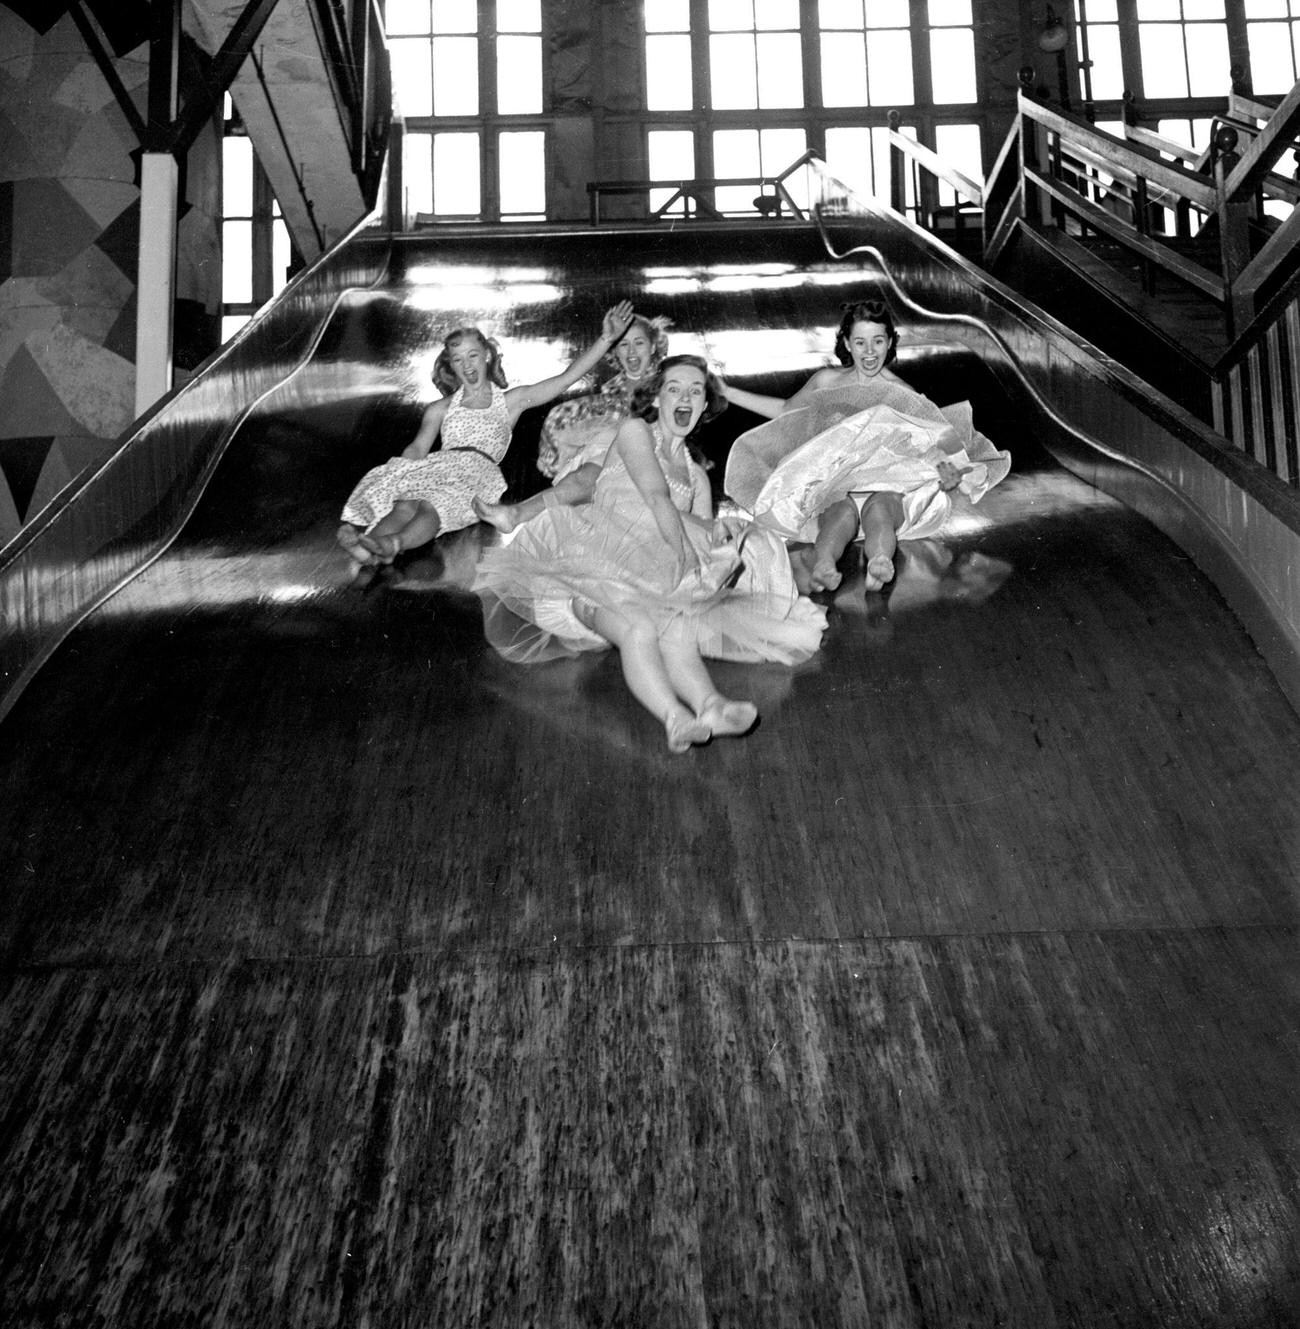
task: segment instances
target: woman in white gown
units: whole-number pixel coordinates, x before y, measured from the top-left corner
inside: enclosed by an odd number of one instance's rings
[[[880,301],[846,305],[835,343],[841,366],[819,370],[787,400],[727,387],[728,399],[773,420],[737,438],[728,457],[725,492],[760,525],[799,545],[791,554],[802,591],[833,590],[841,581],[837,563],[850,542],[862,538],[866,588],[879,591],[892,578],[898,540],[932,537],[942,530],[958,489],[973,503],[1009,473],[1010,458],[974,429],[968,402],[942,409],[912,389],[887,368],[896,355],[897,333],[890,310]]]
[[[517,529],[509,543],[483,552],[474,584],[483,601],[487,639],[508,660],[527,663],[617,646],[629,690],[664,725],[669,748],[680,753],[713,737],[744,735],[757,721],[755,706],[720,695],[703,658],[798,663],[815,653],[826,621],[824,611],[799,593],[780,537],[748,526],[733,530],[714,520],[708,483],[685,441],[702,419],[725,406],[719,386],[700,357],[676,356],[666,360],[633,409],[639,413],[622,423],[597,480],[592,503],[577,507],[550,507]]]

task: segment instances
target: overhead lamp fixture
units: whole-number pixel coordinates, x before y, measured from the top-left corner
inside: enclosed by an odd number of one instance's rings
[[[1037,37],[1037,44],[1042,53],[1053,54],[1063,52],[1068,45],[1069,35],[1067,26],[1058,16],[1050,4],[1047,7],[1045,19]]]

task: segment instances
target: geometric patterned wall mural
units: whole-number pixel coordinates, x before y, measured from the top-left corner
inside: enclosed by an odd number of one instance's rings
[[[47,30],[39,32],[31,6],[0,7],[0,545],[78,473],[108,456],[134,416],[135,297],[139,201],[132,155],[139,143],[73,20],[58,5],[42,7]],[[197,296],[202,306],[214,310],[221,294],[216,159],[201,147],[187,162],[190,196],[199,184],[205,203],[181,225],[177,295]],[[144,106],[148,74],[148,44],[114,55],[116,74],[138,108]],[[126,6],[115,12],[141,12],[141,6]],[[209,289],[191,290],[196,278]],[[138,41],[138,29],[123,39]]]
[[[42,35],[7,11],[0,11],[0,218],[0,543],[82,469],[101,460],[133,416],[134,305],[138,198],[131,156],[136,139],[71,20],[65,17]],[[144,86],[148,59],[116,62],[127,88]]]

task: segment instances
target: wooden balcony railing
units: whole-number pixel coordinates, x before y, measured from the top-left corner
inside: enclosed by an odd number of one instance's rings
[[[1215,427],[1291,484],[1300,484],[1296,437],[1300,422],[1300,206],[1300,185],[1277,168],[1284,153],[1300,151],[1300,83],[1274,108],[1237,95],[1226,100],[1209,151],[1197,152],[1133,125],[1119,138],[1068,112],[1020,93],[1016,119],[985,182],[972,182],[939,159],[935,153],[891,127],[891,206],[934,230],[937,222],[916,200],[934,197],[935,190],[916,187],[917,173],[943,182],[982,214],[984,266],[992,268],[1022,226],[1078,238],[1101,237],[1134,257],[1144,293],[1172,281],[1193,291],[1219,311],[1222,323],[1221,351],[1209,362]],[[1283,219],[1265,217],[1267,203],[1280,203]]]

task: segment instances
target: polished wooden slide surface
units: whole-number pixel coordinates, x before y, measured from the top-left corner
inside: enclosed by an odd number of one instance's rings
[[[540,241],[506,263],[486,252],[411,252],[410,281],[347,309],[320,353],[390,363],[394,393],[257,418],[241,430],[177,545],[70,637],[1,724],[0,1324],[43,1326],[937,1326],[1287,1326],[1300,1324],[1300,964],[1300,722],[1215,588],[1154,528],[1053,464],[975,364],[906,348],[900,369],[938,400],[974,399],[977,424],[1015,455],[1013,474],[942,541],[907,546],[890,593],[868,597],[856,567],[834,599],[824,651],[804,668],[721,666],[718,679],[763,711],[755,734],[674,758],[606,655],[524,671],[492,656],[467,587],[485,530],[460,533],[364,585],[332,543],[341,501],[360,471],[403,444],[419,411],[411,370],[449,320],[434,292],[456,287],[466,316],[498,320],[511,369],[583,343],[607,303],[627,292],[742,376],[762,379],[761,337],[807,328],[815,351],[851,286],[808,254],[693,237],[687,229],[616,263],[591,261],[592,239]],[[520,494],[532,484],[527,418],[506,470]],[[716,457],[747,419],[733,412],[709,436]]]

